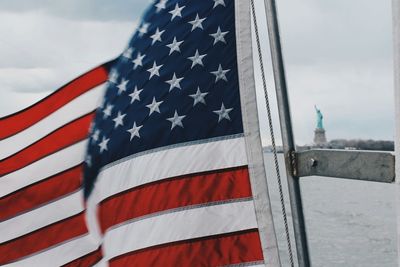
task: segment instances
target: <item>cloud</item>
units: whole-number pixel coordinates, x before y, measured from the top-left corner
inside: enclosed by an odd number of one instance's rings
[[[46,15],[45,13],[31,12],[18,13],[8,12],[0,12],[0,116],[14,112],[31,104],[42,96],[51,92],[82,73],[119,55],[126,45],[137,24],[134,20],[128,22],[122,21],[78,21]]]
[[[24,93],[25,92],[33,93],[40,92],[50,92],[59,81],[59,77],[56,77],[56,73],[53,69],[39,68],[30,68],[26,69],[20,68],[2,68],[0,74],[0,82],[2,90],[5,90]]]
[[[2,0],[0,3],[0,10],[8,12],[18,13],[25,12],[41,12],[47,15],[75,20],[85,20],[106,21],[110,20],[115,21],[132,21],[138,18],[149,3],[148,1],[138,0],[83,0],[56,0],[58,1],[50,0]]]
[[[135,20],[127,22],[77,21],[54,17],[39,13],[34,13],[30,12],[21,14],[0,12],[0,59],[0,68],[9,67],[17,67],[30,68],[64,66],[68,64],[82,65],[93,64],[98,64],[106,60],[119,54],[128,41],[136,26]]]
[[[356,0],[352,1],[340,0],[335,1],[321,0],[292,1],[284,0],[279,2],[279,11],[282,36],[286,57],[291,64],[296,63],[300,65],[331,62],[352,63],[361,62],[371,64],[378,60],[392,60],[392,49],[391,36],[392,32],[391,17],[391,8],[390,1],[383,1],[378,4],[371,0]]]
[[[390,0],[378,4],[371,0],[338,1],[320,0],[306,0],[302,1],[280,0],[278,5],[282,39],[291,104],[291,109],[296,141],[299,145],[312,142],[315,123],[314,103],[318,105],[324,114],[328,138],[362,138],[393,139],[394,117],[393,106],[391,19]],[[94,66],[114,57],[122,51],[131,35],[140,16],[149,2],[148,0],[117,0],[113,1],[97,0],[34,0],[2,0],[0,4],[0,91],[2,96],[0,100],[0,116],[17,110],[30,103],[25,98],[33,101]],[[279,124],[264,12],[262,1],[257,1],[257,11],[265,66],[276,135],[280,139]],[[270,144],[263,89],[259,70],[255,69],[262,136],[265,144]],[[255,60],[259,59],[255,53]]]
[[[324,114],[328,139],[341,138],[360,138],[393,139],[394,129],[394,117],[392,57],[391,20],[390,2],[383,2],[378,5],[374,1],[357,0],[353,1],[337,0],[339,1],[317,0],[295,1],[283,0],[278,2],[278,7],[283,48],[293,124],[297,143],[304,144],[312,142],[315,125],[315,117],[314,104],[318,105]],[[263,48],[263,53],[274,121],[274,125],[279,140],[279,127],[270,55],[267,36],[264,9],[262,5],[258,3],[257,13]],[[256,70],[261,127],[264,144],[270,144],[265,106],[259,70]]]

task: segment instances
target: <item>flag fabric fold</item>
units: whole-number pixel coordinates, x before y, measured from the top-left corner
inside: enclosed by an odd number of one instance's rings
[[[249,1],[229,0],[160,0],[150,6],[125,51],[114,66],[101,108],[96,113],[89,142],[85,168],[85,196],[87,200],[87,215],[89,228],[102,247],[103,257],[98,266],[280,266],[279,258],[266,181],[258,122],[252,60],[250,8]]]
[[[93,238],[89,235],[85,220],[82,189],[83,163],[89,128],[104,91],[104,84],[107,80],[110,63],[108,63],[89,71],[37,103],[19,112],[0,119],[0,266],[91,266],[101,258],[101,252]]]

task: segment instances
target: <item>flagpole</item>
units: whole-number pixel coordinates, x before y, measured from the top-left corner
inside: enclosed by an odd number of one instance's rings
[[[302,203],[299,180],[294,170],[294,158],[295,146],[291,119],[284,64],[281,46],[277,12],[275,0],[264,0],[268,26],[269,38],[277,97],[283,146],[287,168],[286,168],[292,215],[296,246],[297,256],[299,267],[306,267],[310,266],[310,262]]]
[[[394,84],[395,106],[395,122],[396,126],[395,145],[395,155],[397,160],[400,158],[400,0],[393,0],[392,3],[393,25],[393,29],[394,61]],[[400,160],[395,161],[396,176],[397,196],[397,227],[398,257],[398,264],[400,264]]]

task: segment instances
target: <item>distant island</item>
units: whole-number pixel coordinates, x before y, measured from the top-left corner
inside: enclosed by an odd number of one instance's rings
[[[316,113],[316,127],[314,131],[314,139],[312,144],[300,146],[301,145],[296,145],[296,150],[301,151],[313,149],[333,149],[356,150],[362,150],[385,151],[394,151],[394,141],[378,140],[374,140],[370,139],[366,140],[358,139],[335,139],[327,142],[326,132],[323,121],[324,117],[321,110],[316,105],[314,106]],[[273,150],[272,145],[263,147],[264,152],[272,152]],[[281,153],[284,151],[282,146],[277,146],[277,152]]]
[[[314,144],[310,145],[302,145],[304,146],[297,145],[296,148],[299,151],[314,149],[333,149],[356,150],[362,150],[385,151],[394,151],[394,141],[380,140],[367,140],[355,139],[351,140],[341,139],[335,139],[323,144],[318,145]],[[264,152],[272,152],[272,146],[264,146]],[[277,150],[279,153],[283,152],[283,147],[278,145]]]
[[[326,148],[335,149],[346,149],[365,150],[386,151],[394,151],[394,141],[380,140],[362,140],[358,139],[354,140],[336,139],[329,141]]]

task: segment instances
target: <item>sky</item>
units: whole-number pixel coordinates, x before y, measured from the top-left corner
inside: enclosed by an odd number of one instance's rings
[[[394,140],[394,118],[391,7],[391,0],[305,0],[301,1],[278,0],[279,19],[295,138],[298,144],[311,144],[316,122],[314,105],[318,106],[324,114],[324,122],[328,139],[377,139]],[[1,0],[0,5],[0,116],[8,115],[34,103],[75,77],[92,68],[119,55],[125,47],[150,0]],[[274,121],[274,130],[279,137],[279,126],[263,1],[257,0],[257,20],[260,31],[268,88]],[[267,146],[270,142],[264,98],[258,63],[258,56],[254,49],[254,57],[260,121],[263,143]]]

